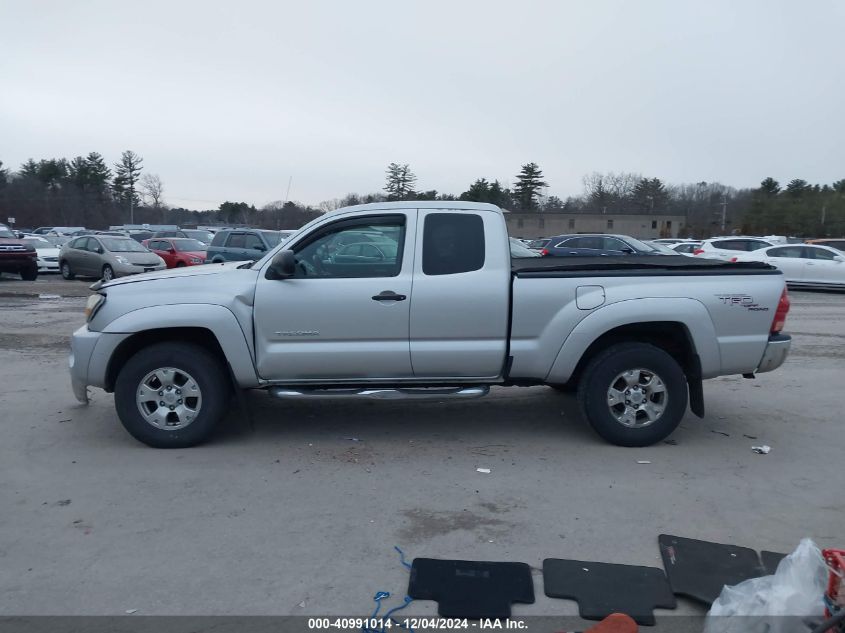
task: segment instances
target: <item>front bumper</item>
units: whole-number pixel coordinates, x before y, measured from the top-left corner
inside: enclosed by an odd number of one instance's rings
[[[84,404],[88,404],[88,367],[100,333],[89,331],[86,324],[73,333],[71,341],[71,352],[69,358],[69,367],[73,392],[78,401]]]
[[[149,265],[121,264],[114,264],[113,269],[116,277],[128,276],[128,275],[165,270],[167,265],[163,264]]]
[[[784,362],[788,354],[791,344],[791,336],[784,334],[779,334],[770,336],[762,358],[757,369],[757,373],[762,373],[772,371],[778,369]]]

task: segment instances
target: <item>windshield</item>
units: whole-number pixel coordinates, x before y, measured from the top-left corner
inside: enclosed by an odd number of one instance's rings
[[[195,239],[174,239],[172,242],[176,250],[182,252],[186,252],[207,251],[207,245]]]
[[[549,239],[536,239],[529,242],[528,246],[531,248],[543,248],[547,246],[551,240]]]
[[[183,230],[182,232],[189,238],[203,242],[207,244],[211,242],[213,236],[210,231],[200,230]]]
[[[624,240],[627,244],[635,250],[641,252],[648,253],[661,250],[655,245],[647,244],[637,239],[625,236]]]
[[[0,229],[0,238],[10,238],[14,239],[16,236],[10,231],[6,229]]]
[[[652,247],[656,251],[661,254],[672,255],[677,255],[678,252],[669,247],[664,244],[655,242],[649,242],[648,245]]]
[[[100,239],[101,242],[106,249],[111,252],[145,252],[148,250],[133,239],[127,238],[117,238],[105,237]]]
[[[22,241],[27,244],[29,244],[37,248],[54,248],[53,244],[46,240],[38,238],[24,238]]]
[[[281,233],[276,231],[261,231],[261,233],[265,238],[271,248],[276,246],[279,244],[282,237]]]
[[[510,253],[512,258],[519,258],[540,257],[541,255],[537,252],[530,249],[517,239],[513,238],[509,238],[510,248]]]
[[[61,246],[66,243],[70,241],[70,238],[65,236],[45,236],[45,239],[49,241],[52,244],[56,246]]]

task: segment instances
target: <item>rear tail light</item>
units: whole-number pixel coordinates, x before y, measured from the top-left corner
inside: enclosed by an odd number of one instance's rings
[[[549,255],[549,251],[545,248],[543,248],[540,253],[541,253],[542,256],[547,256]]]
[[[738,257],[734,256],[736,257],[732,257],[729,261],[733,263],[738,261]]]
[[[770,334],[774,335],[779,333],[784,329],[786,318],[790,308],[790,302],[786,288],[784,288],[777,307],[771,327]]]
[[[697,248],[693,251],[693,254],[697,256],[698,255],[702,254],[706,251],[703,250],[705,249]]]

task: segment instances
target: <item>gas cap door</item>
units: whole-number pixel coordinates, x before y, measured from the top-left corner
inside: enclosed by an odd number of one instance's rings
[[[585,285],[576,287],[576,305],[579,310],[591,310],[597,308],[605,303],[605,290],[603,286],[597,285]]]

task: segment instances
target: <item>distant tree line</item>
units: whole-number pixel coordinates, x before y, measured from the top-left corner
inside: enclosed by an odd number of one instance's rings
[[[758,188],[738,189],[718,183],[666,184],[658,178],[632,173],[592,173],[583,178],[583,194],[564,199],[547,194],[548,184],[540,167],[532,161],[521,166],[511,185],[479,177],[458,195],[417,187],[417,177],[408,164],[392,163],[386,168],[384,191],[362,195],[355,193],[325,201],[314,207],[291,201],[273,201],[259,208],[245,202],[224,201],[217,209],[198,211],[167,205],[163,181],[156,174],[143,172],[143,158],[128,149],[111,168],[102,155],[95,152],[73,158],[29,159],[14,174],[0,162],[0,221],[15,216],[17,226],[33,227],[47,225],[80,226],[99,228],[127,223],[195,225],[234,224],[272,229],[297,228],[324,213],[344,206],[394,200],[459,200],[491,203],[508,210],[533,213],[618,214],[639,213],[686,216],[685,233],[697,237],[723,233],[783,234],[802,236],[845,236],[845,179],[822,185],[812,185],[801,179],[792,180],[784,187],[770,177],[763,180]]]

